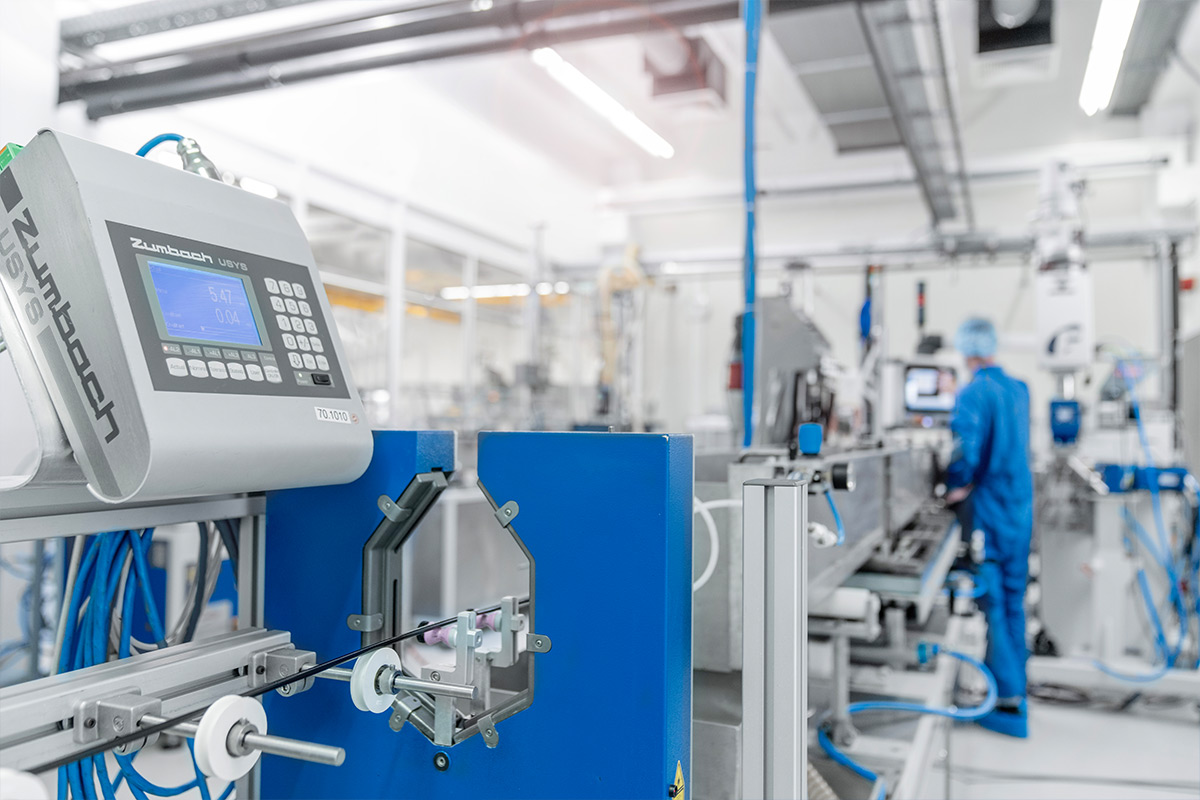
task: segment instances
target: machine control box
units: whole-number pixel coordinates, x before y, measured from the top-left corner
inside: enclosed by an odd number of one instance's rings
[[[3,286],[0,319],[23,388],[32,405],[51,405],[91,494],[107,502],[207,495],[339,483],[358,478],[371,458],[372,438],[360,400],[345,368],[341,345],[310,248],[287,205],[197,175],[51,131],[43,131],[0,172],[0,282]],[[44,452],[48,433],[40,424]]]

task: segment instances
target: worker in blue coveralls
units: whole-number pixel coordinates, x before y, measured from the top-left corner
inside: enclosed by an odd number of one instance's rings
[[[960,392],[951,425],[956,449],[946,474],[947,505],[954,505],[970,499],[973,509],[973,531],[983,532],[983,558],[977,573],[982,593],[979,601],[988,623],[987,665],[996,678],[999,698],[996,710],[978,722],[987,729],[1021,738],[1027,738],[1025,606],[1033,517],[1033,486],[1029,454],[1030,396],[1027,384],[1006,374],[995,362],[997,332],[988,319],[972,318],[961,324],[954,341],[974,377]]]

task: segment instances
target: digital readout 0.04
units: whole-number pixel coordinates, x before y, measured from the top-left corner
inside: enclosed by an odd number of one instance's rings
[[[262,346],[261,338],[244,281],[239,277],[149,260],[147,266],[154,288],[165,331],[171,337],[245,346]]]

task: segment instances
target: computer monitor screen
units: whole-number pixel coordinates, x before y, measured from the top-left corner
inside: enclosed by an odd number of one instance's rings
[[[905,373],[904,395],[906,411],[910,413],[950,413],[955,409],[957,386],[957,376],[954,368],[933,366],[907,366]]]

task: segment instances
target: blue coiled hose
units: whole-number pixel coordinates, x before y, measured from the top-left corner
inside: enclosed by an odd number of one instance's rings
[[[934,715],[967,722],[979,720],[994,710],[998,699],[998,688],[994,677],[986,665],[974,657],[954,651],[943,651],[948,655],[974,667],[983,675],[987,684],[987,692],[983,701],[976,707],[964,709],[953,707],[932,707],[909,702],[887,701],[866,701],[848,704],[846,711],[850,715],[867,711],[882,710]],[[818,742],[824,752],[834,761],[848,768],[867,780],[883,782],[878,775],[850,758],[836,747],[823,728],[818,728]]]

